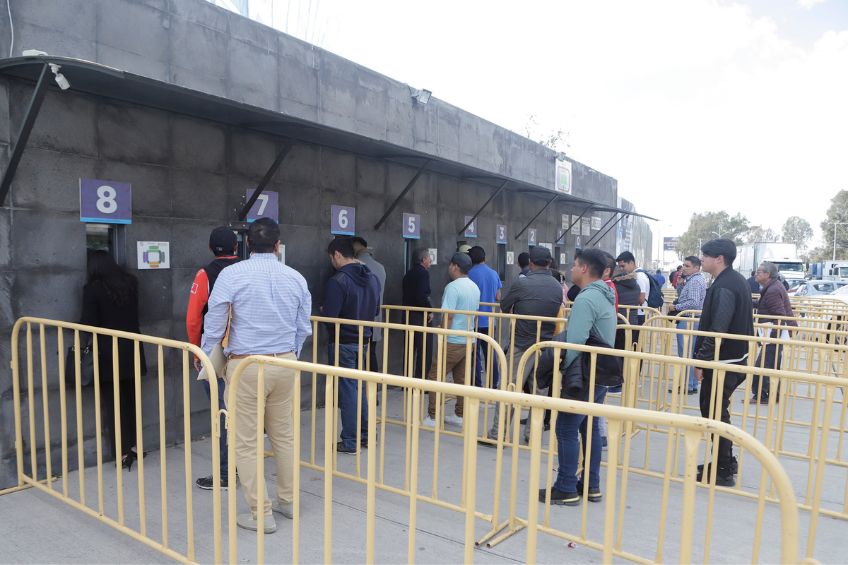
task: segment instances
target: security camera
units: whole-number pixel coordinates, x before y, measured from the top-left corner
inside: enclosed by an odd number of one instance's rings
[[[69,89],[71,85],[64,75],[60,72],[61,66],[57,64],[53,63],[49,63],[50,68],[54,75],[55,81],[59,87],[63,90]]]

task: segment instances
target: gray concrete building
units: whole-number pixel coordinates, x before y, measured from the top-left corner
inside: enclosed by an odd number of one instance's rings
[[[527,249],[533,234],[536,244],[550,244],[555,258],[570,261],[576,245],[595,245],[614,252],[619,214],[617,180],[432,96],[426,104],[413,100],[409,86],[201,0],[10,0],[11,19],[0,17],[0,168],[12,180],[0,206],[0,330],[0,389],[0,489],[15,481],[9,334],[16,318],[27,315],[72,321],[79,319],[88,247],[105,244],[139,277],[142,332],[185,340],[185,312],[192,276],[212,258],[207,248],[209,231],[219,225],[239,222],[238,212],[281,154],[286,154],[264,189],[276,193],[287,263],[305,275],[318,309],[324,280],[331,273],[325,250],[331,235],[331,210],[333,205],[355,208],[355,233],[366,238],[387,271],[386,303],[400,303],[400,283],[410,249],[420,246],[437,249],[439,261],[432,271],[435,304],[447,279],[445,260],[462,241],[472,241],[463,232],[467,217],[475,216],[476,239],[506,279],[518,273],[506,258]],[[81,222],[80,187],[84,178],[132,185],[130,224]],[[138,241],[168,242],[169,269],[136,270]],[[46,78],[44,97],[27,142],[20,143],[36,84],[43,70]],[[182,417],[181,373],[169,370],[168,417]],[[192,387],[194,433],[209,431],[203,390]],[[420,215],[420,240],[404,239],[404,213]],[[71,88],[61,90],[48,63],[56,64]],[[505,226],[506,243],[496,244],[497,226]],[[56,387],[55,360],[50,360],[50,387]],[[152,421],[143,432],[155,437],[159,424]],[[144,406],[156,405],[147,383]],[[168,430],[170,441],[180,441],[181,429]],[[558,163],[563,192],[554,190]],[[22,57],[31,48],[48,55]],[[15,155],[22,150],[20,162],[10,176]],[[91,418],[87,420],[87,438],[93,437]],[[642,256],[650,260],[650,237]],[[179,360],[168,358],[169,369]]]

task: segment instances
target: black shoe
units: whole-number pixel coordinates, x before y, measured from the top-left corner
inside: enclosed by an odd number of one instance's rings
[[[196,480],[196,486],[201,489],[206,490],[212,490],[214,485],[213,476],[209,476],[200,478]],[[221,477],[221,490],[227,490],[228,486],[228,477]]]
[[[550,499],[552,505],[559,505],[576,506],[580,504],[581,496],[578,492],[571,492],[567,493],[552,487],[550,490]],[[547,489],[540,489],[539,494],[539,501],[544,503],[547,495]]]
[[[732,475],[738,475],[738,460],[736,456],[732,456],[730,461],[729,470]],[[702,464],[697,466],[697,468],[699,475],[703,471],[704,465]],[[718,469],[721,471],[721,468]]]
[[[133,465],[137,458],[135,451],[130,451],[122,457],[121,466],[129,471],[131,471]]]
[[[337,452],[340,453],[352,455],[357,453],[357,449],[355,448],[349,448],[345,447],[343,442],[339,441],[338,443],[337,441]]]
[[[550,430],[550,422],[545,422],[543,427],[545,432]]]
[[[767,405],[769,402],[769,397],[766,395],[759,397],[759,404],[763,405]]]
[[[716,486],[731,487],[735,487],[735,481],[733,475],[728,471],[721,468],[718,468],[715,482]],[[702,481],[703,476],[707,482],[711,480],[709,464],[705,467],[702,467],[698,472],[696,478],[698,482]]]
[[[528,421],[528,418],[523,418],[519,420],[521,425],[526,425]]]
[[[699,389],[696,387],[694,388],[688,389],[687,392],[688,395],[695,395],[699,393]]]
[[[599,488],[595,488],[589,487],[588,491],[587,496],[588,501],[593,502],[601,502],[602,498],[602,494]],[[578,479],[577,488],[578,493],[582,498],[583,494],[584,485],[582,479]]]

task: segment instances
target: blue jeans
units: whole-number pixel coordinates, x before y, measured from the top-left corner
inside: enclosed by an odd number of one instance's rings
[[[585,451],[587,435],[587,415],[562,412],[557,415],[556,426],[556,432],[558,448],[558,474],[553,487],[560,491],[572,493],[577,491],[577,475],[579,452],[581,448],[581,443],[578,439],[578,432],[582,435],[582,448],[584,455],[584,466],[586,462]],[[592,439],[589,475],[589,488],[600,488],[600,466],[602,454],[602,443],[600,431],[600,421],[599,417],[594,417],[592,425]],[[597,386],[594,395],[594,402],[600,404],[604,403],[607,387]],[[589,400],[587,391],[583,400]]]
[[[491,345],[485,341],[477,339],[476,349],[475,386],[482,387],[485,385],[485,377],[487,360],[490,355],[491,349]],[[498,357],[492,355],[492,388],[498,389],[500,384],[500,369]],[[488,335],[488,328],[479,328],[478,332]]]
[[[677,334],[677,346],[678,356],[682,358],[692,358],[694,351],[695,336],[688,336],[690,339],[690,350],[687,356],[683,355],[683,347],[684,336],[680,334]],[[689,367],[688,388],[690,390],[698,388],[697,381],[695,378],[694,367]],[[679,321],[676,328],[685,330],[690,329],[690,323],[683,321]],[[691,330],[698,330],[699,327],[699,323],[695,323],[691,325]]]
[[[356,437],[357,391],[360,381],[348,378],[340,377],[338,387],[338,401],[341,414],[341,441],[347,449],[357,449]],[[335,343],[328,343],[328,359],[330,365],[358,369],[359,344],[339,344],[339,358],[337,364],[335,358]],[[361,418],[360,422],[361,438],[367,442],[368,414],[368,408],[366,396],[366,386],[362,381],[361,392]],[[362,367],[364,369],[367,354],[368,344],[363,344]]]
[[[220,461],[220,472],[222,484],[228,479],[228,463],[227,434],[225,416],[222,414],[220,418],[220,437],[219,441]],[[217,378],[218,402],[218,408],[221,409],[225,408],[225,382],[223,378]],[[202,384],[207,396],[211,400],[210,386],[208,381],[203,379]]]

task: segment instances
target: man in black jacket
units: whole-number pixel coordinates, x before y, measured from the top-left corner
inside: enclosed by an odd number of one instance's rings
[[[331,241],[327,249],[330,261],[337,272],[326,282],[322,314],[327,317],[373,322],[380,310],[381,287],[377,276],[356,259],[353,246],[349,238],[338,238]],[[340,325],[336,336],[336,325],[329,324],[328,358],[330,364],[343,367],[364,369],[372,328],[367,326],[362,329],[362,338],[360,342],[360,327],[353,325]],[[356,438],[357,390],[359,384],[357,380],[340,377],[338,388],[338,400],[341,413],[341,440],[337,444],[338,453],[354,454],[357,450]],[[360,440],[363,447],[367,447],[367,428],[368,414],[364,382],[361,387],[361,429],[363,434]],[[335,359],[336,352],[338,340],[338,359]]]
[[[403,278],[402,287],[402,302],[403,306],[423,307],[428,308],[432,307],[430,299],[431,290],[429,269],[432,261],[428,248],[420,248],[413,251],[412,266]],[[433,343],[431,334],[426,334],[420,331],[416,331],[413,336],[413,376],[418,379],[429,373],[432,360]],[[427,326],[432,318],[432,314],[416,311],[409,312],[408,324],[412,326]],[[422,357],[424,362],[422,367]]]
[[[700,331],[754,336],[752,302],[750,296],[750,288],[744,277],[731,267],[736,255],[736,246],[733,241],[726,239],[716,239],[705,243],[701,249],[703,270],[711,274],[714,280],[707,292],[703,305],[700,326]],[[717,397],[713,403],[711,397],[713,370],[695,368],[695,378],[702,383],[700,395],[700,406],[702,417],[715,418],[720,413],[721,422],[730,423],[729,403],[731,395],[738,386],[744,382],[745,374],[725,371],[723,387],[717,390]],[[749,342],[742,340],[724,339],[716,353],[716,339],[711,336],[698,336],[695,343],[694,359],[741,365],[747,364]],[[716,484],[720,486],[735,486],[734,476],[736,472],[736,462],[732,454],[732,442],[722,436],[718,442],[717,475]],[[699,466],[698,481],[702,477],[704,469],[710,472],[708,466]]]

